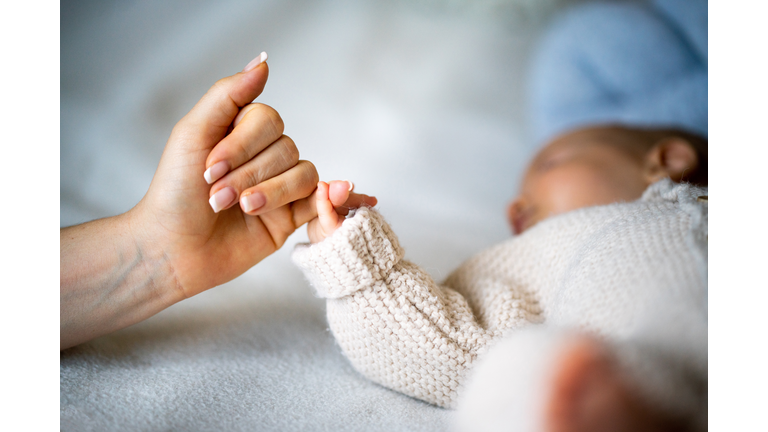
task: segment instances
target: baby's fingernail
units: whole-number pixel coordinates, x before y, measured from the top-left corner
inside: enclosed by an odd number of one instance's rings
[[[267,60],[268,56],[266,52],[262,52],[260,55],[255,58],[250,62],[249,62],[243,70],[243,72],[248,72]]]
[[[237,196],[235,190],[231,187],[227,187],[218,191],[210,197],[209,202],[211,206],[215,213],[217,213],[228,206],[233,203]]]
[[[207,183],[211,184],[220,178],[229,171],[229,166],[228,162],[224,161],[220,161],[208,168],[204,173],[204,177]]]
[[[260,192],[256,192],[251,194],[241,197],[240,202],[242,208],[246,213],[250,213],[259,209],[266,204],[266,198],[264,194]]]
[[[348,180],[343,180],[347,182],[349,186],[348,191],[353,191],[354,187],[354,183]]]

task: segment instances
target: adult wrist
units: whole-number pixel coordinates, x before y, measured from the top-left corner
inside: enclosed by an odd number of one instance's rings
[[[183,291],[178,289],[173,270],[162,249],[153,246],[145,224],[137,216],[137,212],[132,211],[121,215],[101,219],[61,230],[60,325],[60,348],[64,349],[137,323],[157,313],[184,298]]]
[[[135,287],[143,292],[136,292],[141,298],[152,298],[156,304],[151,309],[157,309],[153,314],[188,297],[178,279],[177,274],[168,253],[168,246],[164,238],[152,229],[152,225],[142,208],[138,206],[119,217],[124,218],[122,222],[129,233],[147,283]]]

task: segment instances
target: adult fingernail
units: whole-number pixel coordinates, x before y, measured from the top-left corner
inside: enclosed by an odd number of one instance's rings
[[[227,187],[218,191],[210,197],[209,202],[211,206],[215,213],[217,213],[228,206],[233,203],[237,196],[235,190],[231,187]]]
[[[224,161],[220,161],[208,168],[204,173],[204,177],[207,183],[211,184],[220,178],[229,171],[229,166],[228,162]]]
[[[255,58],[250,62],[249,62],[243,70],[243,72],[248,72],[267,60],[268,56],[266,52],[262,52],[260,55]]]
[[[349,186],[348,191],[353,191],[354,187],[355,187],[353,182],[349,181],[350,180],[345,180],[348,184]]]
[[[256,192],[251,194],[243,196],[240,201],[241,207],[246,213],[250,213],[259,209],[266,204],[266,198],[264,194],[260,192]]]

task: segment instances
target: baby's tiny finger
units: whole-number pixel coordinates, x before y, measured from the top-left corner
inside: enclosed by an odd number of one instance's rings
[[[334,209],[333,205],[329,198],[329,186],[327,183],[320,181],[317,186],[316,203],[319,222],[323,232],[327,234],[332,233],[337,227],[339,220],[339,216]]]
[[[343,203],[342,207],[351,208],[358,208],[364,205],[372,207],[376,205],[378,201],[375,196],[367,196],[369,195],[355,193],[350,193],[348,199]]]
[[[316,199],[317,189],[310,197],[295,201],[292,206],[294,225],[297,227],[309,222],[317,217]],[[335,211],[340,215],[345,216],[349,213],[349,208],[358,208],[363,205],[372,206],[378,205],[376,197],[359,194],[352,192],[343,206],[335,207]]]
[[[368,195],[354,193],[354,183],[345,179],[344,181],[334,181],[330,182],[330,189],[329,196],[331,201],[336,209],[337,213],[344,215],[348,214],[348,209],[353,208],[357,208],[363,205],[371,206],[375,206],[377,202],[376,198]]]
[[[329,184],[329,198],[332,203],[334,207],[340,207],[347,201],[349,196],[351,192],[354,188],[354,184],[348,180],[340,181],[331,181]]]

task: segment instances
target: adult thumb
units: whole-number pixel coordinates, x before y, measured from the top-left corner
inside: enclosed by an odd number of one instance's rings
[[[176,126],[186,139],[182,140],[190,150],[211,149],[225,136],[230,126],[242,107],[248,104],[261,94],[267,82],[269,71],[266,61],[267,57],[266,51],[250,62],[243,71],[231,76],[223,78],[215,83],[192,109]]]

